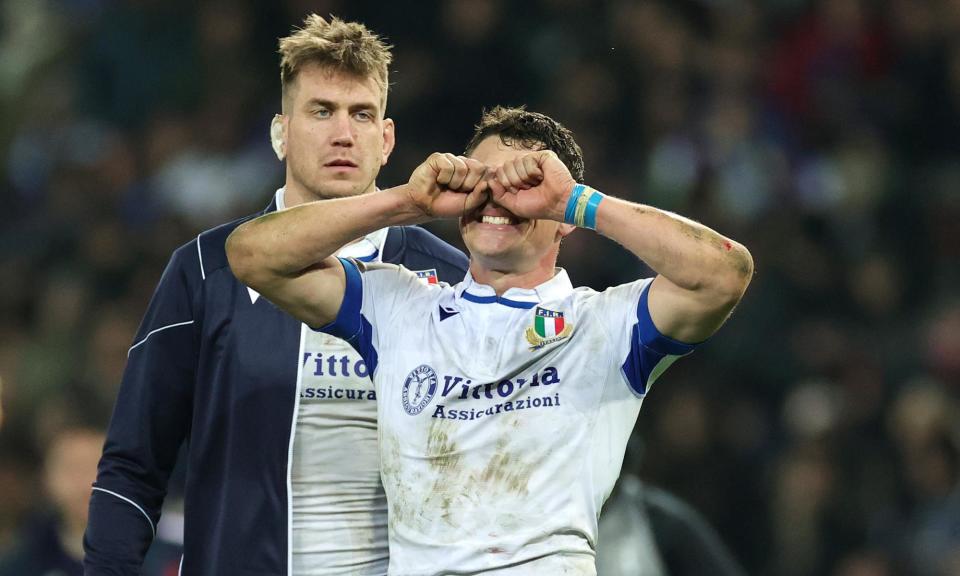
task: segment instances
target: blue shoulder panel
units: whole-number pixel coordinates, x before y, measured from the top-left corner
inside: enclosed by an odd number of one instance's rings
[[[682,356],[692,351],[697,345],[680,342],[661,334],[654,324],[650,315],[648,301],[648,295],[650,284],[641,293],[637,308],[637,321],[633,326],[631,338],[631,348],[622,368],[632,390],[642,396],[646,394],[650,377],[657,365],[667,356]]]
[[[345,271],[346,285],[342,303],[336,319],[332,323],[322,327],[318,330],[345,340],[361,355],[371,374],[375,371],[378,359],[378,355],[372,343],[372,326],[362,314],[361,310],[363,298],[363,282],[357,265],[351,259],[339,258]]]

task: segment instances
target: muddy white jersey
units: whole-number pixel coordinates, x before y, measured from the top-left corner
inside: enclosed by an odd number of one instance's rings
[[[386,574],[388,559],[386,498],[380,481],[376,397],[366,363],[348,343],[328,334],[304,329],[296,423],[291,464],[292,524],[292,576],[382,576]],[[384,228],[342,249],[338,255],[355,257],[364,261],[378,261],[387,232]]]
[[[501,295],[468,277],[456,286],[425,284],[403,267],[343,260],[347,280],[343,305],[335,322],[323,329],[348,341],[358,350],[371,371],[378,400],[382,476],[389,506],[390,574],[406,575],[493,573],[500,574],[594,574],[598,515],[619,474],[626,444],[649,386],[676,359],[694,348],[659,334],[650,318],[646,298],[648,279],[600,291],[573,287],[563,269],[535,289],[511,289]]]

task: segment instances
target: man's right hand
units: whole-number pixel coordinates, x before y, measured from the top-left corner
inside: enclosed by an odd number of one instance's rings
[[[476,160],[447,153],[433,153],[427,160],[415,169],[409,181],[403,188],[409,199],[423,215],[429,218],[456,218],[482,205],[488,199],[488,169],[484,164]]]

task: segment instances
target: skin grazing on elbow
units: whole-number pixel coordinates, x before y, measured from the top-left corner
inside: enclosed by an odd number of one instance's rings
[[[703,301],[709,308],[724,312],[728,312],[739,302],[746,290],[753,276],[753,260],[748,250],[741,245],[724,239],[717,242],[722,250],[722,255],[711,268],[709,272],[705,270],[696,286],[692,291],[701,293]]]
[[[702,291],[713,294],[710,299],[716,299],[735,304],[743,295],[753,276],[753,261],[750,252],[743,246],[732,241],[720,238],[712,243],[719,248],[721,252],[720,256],[714,260],[714,265],[704,270],[695,286],[686,288],[695,291]]]
[[[723,291],[734,304],[740,300],[752,279],[754,271],[754,265],[752,256],[746,248],[738,244],[733,244],[728,241],[724,244],[730,246],[727,256],[729,259],[729,269],[731,272],[725,282]]]
[[[742,281],[742,286],[744,291],[752,279],[754,272],[754,262],[751,253],[743,245],[737,245],[735,249],[730,251],[734,260],[734,268]]]

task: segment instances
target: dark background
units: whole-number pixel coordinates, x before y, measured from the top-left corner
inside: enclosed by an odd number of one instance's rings
[[[751,574],[861,576],[960,575],[960,456],[957,448],[960,381],[960,96],[960,2],[953,0],[646,0],[467,0],[371,2],[348,1],[10,0],[0,3],[0,371],[4,412],[0,440],[0,553],[17,542],[17,531],[45,501],[40,469],[48,439],[79,414],[92,425],[105,427],[134,332],[170,252],[205,228],[263,208],[284,176],[268,144],[268,123],[280,105],[276,42],[311,11],[361,21],[396,45],[387,114],[397,122],[398,147],[377,183],[397,185],[432,151],[461,152],[484,106],[524,104],[570,126],[585,151],[588,183],[609,194],[679,212],[746,244],[757,262],[754,283],[726,328],[660,379],[641,411],[636,433],[644,448],[631,451],[623,467],[684,498],[705,515]],[[611,241],[580,230],[565,242],[560,256],[574,283],[603,288],[650,272]],[[455,226],[445,223],[429,227],[459,245]]]

